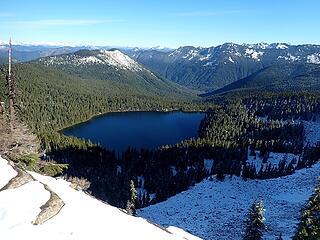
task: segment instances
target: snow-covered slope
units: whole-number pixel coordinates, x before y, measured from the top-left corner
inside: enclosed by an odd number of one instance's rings
[[[187,231],[204,239],[231,239],[238,240],[242,239],[243,224],[248,210],[253,201],[257,199],[261,199],[265,202],[266,216],[266,221],[269,230],[265,235],[265,239],[275,239],[276,236],[282,233],[284,239],[290,239],[294,232],[300,214],[300,210],[312,194],[317,184],[320,173],[320,162],[311,168],[299,170],[292,175],[274,179],[264,180],[249,180],[245,181],[237,177],[229,178],[227,176],[225,182],[205,180],[188,190],[168,199],[167,201],[150,206],[143,209],[139,210],[138,215],[164,226],[174,225]],[[271,152],[266,164],[263,164],[258,151],[256,151],[256,158],[250,156],[246,163],[255,165],[257,172],[263,166],[270,164],[277,167],[280,160],[285,160],[289,163],[293,159],[298,160],[300,156],[292,154],[276,153]],[[305,128],[305,145],[309,145],[313,146],[320,141],[320,118],[315,121],[303,121]],[[206,159],[204,164],[209,173],[214,161]]]
[[[48,66],[53,65],[72,65],[76,66],[85,65],[106,65],[115,67],[121,69],[135,71],[142,71],[143,67],[141,66],[135,61],[128,56],[119,51],[115,49],[116,50],[94,50],[96,51],[82,50],[77,52],[73,54],[55,56],[39,59],[39,63],[40,62]]]
[[[72,189],[66,181],[40,175],[36,173],[30,172],[35,180],[27,183],[17,188],[0,191],[0,239],[30,239],[34,240],[53,239],[61,239],[65,240],[72,239],[77,240],[86,239],[126,239],[167,240],[200,239],[187,233],[180,229],[173,228],[168,230],[164,230],[152,224],[141,218],[133,217],[128,215],[116,208],[101,202],[82,192]],[[32,223],[40,212],[40,207],[44,205],[50,198],[50,193],[45,186],[58,195],[65,204],[57,215],[40,225],[33,225]],[[4,187],[10,179],[15,177],[17,173],[5,160],[0,157],[0,189]]]
[[[275,239],[278,234],[282,233],[284,239],[290,239],[294,232],[296,224],[298,223],[299,212],[301,208],[309,198],[313,192],[320,174],[320,162],[312,168],[300,170],[293,175],[275,179],[267,180],[251,180],[245,181],[237,177],[229,178],[228,176],[224,182],[205,180],[192,188],[173,197],[164,202],[139,210],[138,215],[165,226],[174,225],[202,238],[210,240],[219,239],[229,239],[238,240],[242,239],[243,222],[250,206],[255,199],[262,199],[265,204],[265,213],[266,221],[269,231],[265,233],[265,239]]]

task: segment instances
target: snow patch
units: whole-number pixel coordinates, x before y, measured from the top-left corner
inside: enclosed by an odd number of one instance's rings
[[[197,237],[196,237],[185,231],[179,228],[172,226],[171,226],[167,228],[168,232],[169,230],[170,232],[182,237],[186,238],[190,240],[201,240],[201,238]]]
[[[198,57],[198,52],[199,54],[198,50],[192,49],[194,50],[190,50],[187,54],[183,56],[184,59],[188,59],[189,61],[196,57],[197,55]]]
[[[215,63],[211,62],[208,62],[202,66],[207,67],[209,67],[213,65]]]
[[[276,49],[287,49],[288,48],[287,44],[279,43],[276,45]]]
[[[136,62],[128,56],[117,50],[111,51],[105,50],[100,52],[103,52],[97,56],[99,57],[99,58],[109,65],[135,71],[141,71],[142,69],[142,67]]]
[[[288,52],[286,56],[278,56],[277,60],[278,59],[283,59],[287,61],[293,62],[301,60],[300,59],[300,57],[298,56],[293,56],[293,55],[289,53]]]
[[[199,58],[199,61],[206,61],[210,59],[211,55],[212,54],[208,54]]]
[[[305,130],[305,142],[306,146],[308,144],[311,146],[315,146],[319,141],[320,143],[320,120],[316,121],[303,121],[304,126]]]
[[[247,162],[250,166],[252,164],[255,166],[257,174],[261,168],[262,166],[262,170],[265,171],[267,166],[271,163],[271,167],[278,167],[279,163],[279,162],[284,160],[286,164],[286,166],[293,160],[295,163],[295,165],[298,161],[300,157],[300,156],[290,153],[277,153],[271,152],[269,153],[269,157],[263,163],[263,159],[258,155],[260,155],[260,151],[255,151],[255,156],[250,156],[250,151],[248,151],[248,158]]]
[[[119,164],[116,168],[117,175],[121,174],[122,172],[122,168]]]
[[[9,163],[0,157],[0,167],[1,171],[0,180],[0,189],[4,187],[9,181],[17,175],[17,172],[8,164]]]
[[[320,54],[318,53],[310,55],[307,56],[307,63],[318,64],[320,64]]]
[[[256,60],[259,61],[260,61],[260,58],[258,58],[264,54],[264,53],[260,51],[258,52],[253,49],[249,48],[248,47],[245,51],[245,56],[247,57],[251,57],[251,58]]]
[[[177,171],[175,166],[170,166],[171,173],[174,177],[177,173]]]
[[[211,174],[212,167],[214,162],[214,160],[210,159],[204,159],[204,166],[205,170],[209,173],[207,174]]]
[[[88,56],[90,57],[85,57],[80,60],[81,62],[86,63],[103,63],[103,61],[102,61],[96,57],[92,56]]]

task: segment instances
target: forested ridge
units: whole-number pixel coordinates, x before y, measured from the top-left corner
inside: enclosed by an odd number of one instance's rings
[[[264,91],[272,92],[277,93],[285,93],[289,91],[295,92],[300,91],[306,91],[310,92],[315,91],[319,91],[320,87],[320,76],[319,65],[315,64],[306,64],[308,63],[301,64],[287,63],[285,64],[278,64],[266,67],[246,77],[231,83],[213,92],[204,94],[204,95],[208,97],[219,94],[225,94],[229,92],[232,94],[237,94],[238,92],[249,91],[253,91],[258,90],[259,92]]]

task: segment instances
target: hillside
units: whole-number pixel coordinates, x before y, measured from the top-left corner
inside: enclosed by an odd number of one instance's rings
[[[228,92],[255,91],[277,92],[296,91],[311,91],[320,90],[320,65],[312,64],[281,64],[270,66],[258,71],[247,77],[234,82],[224,87],[210,93],[205,94],[201,95],[209,97],[218,94],[223,94]]]
[[[139,210],[138,215],[164,226],[171,225],[174,221],[175,225],[204,239],[228,239],[241,240],[244,228],[244,222],[248,210],[251,204],[257,199],[263,200],[266,210],[265,214],[268,231],[264,233],[264,239],[275,239],[281,232],[283,239],[291,239],[299,222],[300,211],[313,192],[318,182],[320,167],[320,157],[318,153],[317,158],[319,162],[311,167],[294,171],[291,175],[261,180],[244,178],[244,168],[242,168],[242,173],[237,176],[233,174],[225,176],[223,180],[219,181],[217,175],[212,177],[214,167],[218,161],[217,155],[209,159],[204,159],[203,166],[211,176],[185,191],[169,198],[165,201]],[[299,153],[294,154],[286,152],[282,152],[270,151],[267,158],[262,157],[259,152],[250,155],[248,150],[248,155],[244,162],[249,165],[254,166],[254,172],[257,173],[263,169],[276,167],[282,160],[287,167],[292,159],[296,164],[299,159],[303,158]],[[304,127],[303,145],[312,147],[320,144],[320,118],[315,121],[296,121],[295,124],[302,123]],[[225,123],[230,119],[224,118]],[[223,129],[222,125],[218,126]]]
[[[35,240],[46,239],[63,239],[67,240],[75,239],[79,240],[84,239],[118,239],[175,240],[199,240],[200,238],[195,237],[177,228],[172,227],[168,230],[152,224],[141,218],[133,217],[116,208],[95,199],[81,191],[78,191],[70,187],[70,183],[60,179],[43,176],[33,172],[25,172],[9,165],[7,161],[0,157],[0,216],[0,227],[1,237],[5,239],[18,239],[22,238]]]
[[[179,86],[157,76],[120,51],[116,49],[111,50],[81,50],[74,53],[48,57],[37,60],[36,62],[51,68],[62,70],[74,75],[87,79],[91,79],[102,80],[110,84],[109,88],[113,88],[118,89],[113,92],[122,91],[128,93],[141,94],[155,96],[170,97],[168,98],[186,96],[185,89],[180,88]]]
[[[139,65],[129,58],[120,53],[120,56],[127,60],[128,66],[132,63],[136,70],[125,69],[106,64],[94,64],[88,63],[78,66],[72,64],[47,66],[48,60],[52,63],[62,63],[57,59],[62,58],[75,57],[75,59],[81,59],[80,55],[63,55],[56,59],[46,58],[38,60],[42,63],[35,62],[14,64],[13,69],[17,81],[18,95],[18,111],[22,120],[30,126],[32,130],[38,133],[43,131],[46,134],[52,130],[57,130],[87,119],[98,114],[112,111],[139,110],[152,110],[179,108],[182,102],[193,100],[194,94],[186,93],[174,84],[159,78]],[[5,82],[6,66],[1,66],[0,81],[0,99],[7,99],[4,95],[5,91]],[[111,65],[119,63],[111,61]],[[82,51],[77,54],[84,54]]]
[[[269,231],[266,232],[263,239],[270,240],[274,240],[281,232],[283,239],[289,240],[293,236],[298,223],[301,209],[313,192],[317,184],[317,179],[319,175],[320,165],[318,164],[311,168],[297,171],[294,175],[270,180],[251,180],[245,181],[237,177],[230,178],[228,177],[222,182],[215,180],[205,180],[186,191],[168,199],[167,201],[153,205],[138,211],[138,215],[164,226],[172,225],[173,224],[202,238],[207,240],[216,239],[226,240],[228,239],[241,240],[244,228],[243,224],[248,210],[253,201],[257,199],[263,199],[266,211],[265,214],[266,221]]]
[[[280,43],[270,44],[261,43],[259,44],[242,44],[226,43],[218,46],[206,48],[189,46],[183,47],[167,52],[154,50],[134,49],[128,51],[128,54],[145,66],[155,72],[175,82],[187,87],[207,92],[223,87],[233,82],[246,77],[257,71],[276,64],[299,63],[304,63],[320,64],[320,46],[316,45],[292,45]]]

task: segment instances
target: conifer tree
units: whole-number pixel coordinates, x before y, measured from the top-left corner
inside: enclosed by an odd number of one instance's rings
[[[137,192],[135,188],[133,180],[131,180],[130,183],[130,199],[128,200],[126,209],[128,214],[131,215],[136,215],[136,204],[137,196]]]
[[[255,201],[252,205],[250,209],[246,220],[245,221],[245,229],[244,240],[258,240],[262,239],[263,233],[266,229],[266,227],[264,221],[265,221],[264,214],[264,209],[263,202],[261,201]]]
[[[297,231],[294,237],[292,238],[295,240],[313,240],[320,239],[320,185],[316,188],[315,192],[302,212],[302,214],[300,218],[300,222],[298,226]]]

